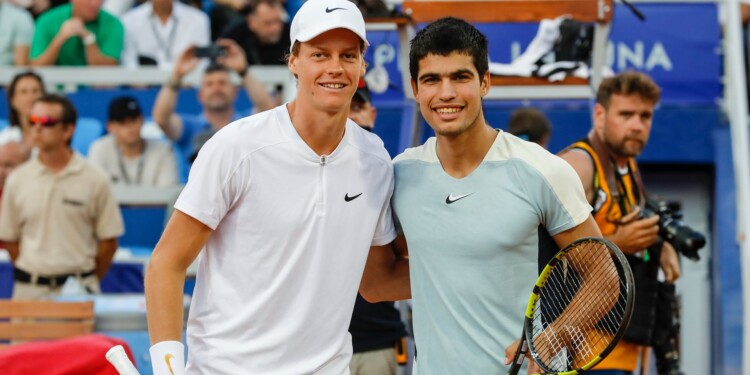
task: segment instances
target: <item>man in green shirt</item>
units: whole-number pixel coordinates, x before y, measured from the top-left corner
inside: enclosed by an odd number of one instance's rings
[[[38,18],[36,22],[36,29],[31,48],[31,65],[38,66],[52,65],[65,66],[106,65],[118,65],[124,41],[124,29],[120,21],[114,16],[101,9],[101,0],[71,0],[69,4],[62,5],[48,11]]]

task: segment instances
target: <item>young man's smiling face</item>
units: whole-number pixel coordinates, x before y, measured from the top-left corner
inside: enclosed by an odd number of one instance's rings
[[[337,28],[326,32],[307,42],[301,43],[298,53],[290,56],[289,63],[290,70],[298,77],[298,98],[311,103],[313,107],[329,112],[335,113],[343,111],[348,111],[350,103],[358,84],[360,76],[364,73],[365,66],[362,54],[362,40],[354,33],[346,29]]]
[[[482,121],[483,117],[481,99],[488,92],[490,82],[489,72],[480,78],[471,56],[457,52],[444,56],[433,54],[428,54],[419,61],[419,69],[416,82],[412,80],[412,87],[415,97],[419,104],[422,115],[437,134],[443,136],[458,136]]]

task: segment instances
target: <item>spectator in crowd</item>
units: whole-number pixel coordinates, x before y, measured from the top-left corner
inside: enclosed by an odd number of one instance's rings
[[[133,0],[103,0],[102,6],[102,10],[106,11],[111,14],[121,19],[124,14],[131,9],[136,5],[143,3],[145,1],[141,0],[137,1]]]
[[[60,66],[115,65],[119,63],[124,41],[124,29],[120,21],[114,16],[100,9],[102,0],[71,0],[69,4],[61,5],[46,12],[37,19],[35,32],[31,48],[31,64],[37,66],[59,65]]]
[[[383,257],[394,252],[389,243],[396,237],[389,204],[393,180],[391,162],[381,140],[346,118],[350,102],[365,67],[363,56],[367,44],[364,19],[354,5],[344,0],[307,0],[293,21],[292,48],[287,68],[298,78],[298,95],[292,102],[235,122],[220,130],[204,147],[191,170],[191,177],[175,205],[175,210],[151,258],[145,278],[149,332],[152,343],[151,358],[174,358],[170,361],[152,361],[155,374],[183,373],[184,347],[179,340],[182,334],[182,299],[185,270],[201,253],[200,267],[187,325],[188,373],[235,374],[347,374],[351,356],[351,341],[347,329],[368,252]],[[405,282],[409,280],[382,278],[385,284]]]
[[[0,132],[0,143],[12,140],[18,141],[23,140],[27,145],[31,145],[29,136],[30,128],[30,123],[29,118],[33,102],[46,93],[42,78],[37,74],[31,71],[27,71],[16,75],[8,86],[6,94],[8,102],[9,114],[9,126]]]
[[[0,197],[2,196],[2,192],[7,178],[14,169],[29,159],[31,155],[31,149],[24,143],[16,141],[8,141],[0,146]]]
[[[229,26],[222,34],[222,38],[232,39],[240,45],[245,52],[246,58],[250,65],[285,65],[284,59],[290,48],[289,34],[290,30],[289,25],[283,22],[284,11],[280,0],[250,0],[246,19]]]
[[[5,0],[14,4],[19,7],[27,10],[33,17],[35,19],[41,14],[55,5],[60,5],[58,4],[53,4],[53,1],[49,0]]]
[[[602,375],[626,375],[636,371],[641,345],[652,341],[648,334],[654,331],[658,273],[660,267],[667,283],[672,283],[681,275],[678,258],[674,247],[666,240],[658,247],[658,215],[642,218],[641,209],[645,204],[646,194],[635,158],[639,155],[648,142],[655,107],[660,97],[660,89],[650,77],[642,73],[627,71],[602,81],[598,89],[593,118],[593,126],[586,138],[571,145],[561,152],[561,156],[576,170],[584,187],[588,201],[594,209],[593,214],[604,236],[620,248],[627,256],[635,277],[636,298],[633,316],[623,338],[609,355],[590,372]]]
[[[71,102],[62,96],[48,94],[34,101],[31,113],[31,141],[38,149],[38,155],[15,170],[7,180],[3,193],[0,211],[0,240],[4,240],[14,266],[14,299],[48,299],[57,296],[69,277],[74,277],[83,288],[92,293],[100,292],[99,282],[108,270],[117,247],[117,238],[123,234],[123,222],[107,176],[71,148],[70,144],[77,119],[76,111]]]
[[[114,185],[157,187],[172,187],[178,184],[178,172],[174,153],[170,144],[156,140],[147,140],[141,137],[141,130],[144,122],[144,118],[140,106],[134,97],[128,96],[122,96],[112,100],[109,107],[107,129],[109,134],[99,139],[92,144],[88,155],[89,161],[103,169],[111,178]]]
[[[247,14],[249,4],[250,0],[214,0],[213,5],[209,11],[209,15],[211,26],[211,39],[215,40],[219,38],[224,30],[230,25],[243,21]]]
[[[405,338],[406,334],[405,326],[401,319],[399,310],[395,308],[393,302],[368,303],[359,293],[355,303],[349,330],[352,336],[353,355],[349,366],[351,375],[395,375],[399,364],[404,365],[407,359]],[[371,95],[365,81],[361,78],[350,105],[349,118],[365,130],[372,131],[375,123],[376,115],[376,109],[371,103]]]
[[[552,127],[546,116],[539,110],[532,108],[522,108],[514,111],[511,115],[508,127],[508,132],[522,139],[538,144],[547,150],[551,134]]]
[[[232,82],[230,72],[235,71],[242,79],[243,85],[257,112],[273,108],[274,102],[264,86],[253,77],[240,47],[232,40],[217,40],[218,44],[226,48],[228,54],[217,58],[216,62],[205,70],[198,93],[198,100],[203,106],[201,114],[196,116],[180,115],[174,112],[183,77],[195,68],[200,60],[194,56],[194,47],[188,48],[178,59],[169,80],[160,90],[153,108],[153,119],[160,127],[168,138],[175,142],[188,164],[203,143],[195,145],[196,137],[205,141],[216,131],[231,122],[243,117],[243,114],[236,112],[234,107],[237,94],[237,89]]]
[[[25,10],[8,1],[0,0],[0,66],[14,65],[19,66],[29,65],[29,52],[34,32],[34,21],[30,14]]]
[[[369,131],[373,131],[377,114],[377,109],[372,104],[370,91],[364,79],[361,79],[353,97],[350,107],[349,117],[362,128]]]
[[[408,244],[409,267],[419,374],[505,374],[519,343],[518,336],[523,326],[523,309],[529,296],[517,289],[533,286],[538,274],[538,263],[552,257],[558,249],[553,246],[542,246],[551,235],[554,245],[562,247],[582,237],[600,236],[575,172],[561,159],[536,146],[490,127],[483,115],[482,101],[490,87],[487,38],[473,26],[457,18],[443,18],[420,30],[412,40],[409,58],[412,90],[423,116],[436,135],[421,146],[409,149],[394,159],[395,184],[392,207]],[[376,261],[371,253],[363,278],[362,294],[369,300],[386,300],[403,295],[397,286],[385,296],[370,293],[371,288],[387,291],[369,278],[370,265]],[[538,370],[532,362],[528,370]]]
[[[125,29],[125,45],[122,56],[122,65],[129,67],[135,67],[141,65],[156,65],[163,69],[171,70],[176,59],[191,45],[204,46],[209,45],[209,20],[205,13],[177,0],[151,0],[129,11],[121,18]]]

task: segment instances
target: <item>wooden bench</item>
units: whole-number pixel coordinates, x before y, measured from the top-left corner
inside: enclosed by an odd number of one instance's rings
[[[94,305],[93,301],[78,302],[33,301],[0,300],[0,337],[0,341],[9,341],[16,342],[46,340],[65,338],[92,333],[94,328]],[[0,344],[0,349],[5,348],[11,344]]]

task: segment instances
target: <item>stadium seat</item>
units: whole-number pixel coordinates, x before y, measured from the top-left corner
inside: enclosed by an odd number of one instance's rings
[[[97,139],[104,134],[104,126],[99,119],[87,117],[82,117],[78,119],[72,141],[72,147],[82,155],[87,156],[90,145]]]

